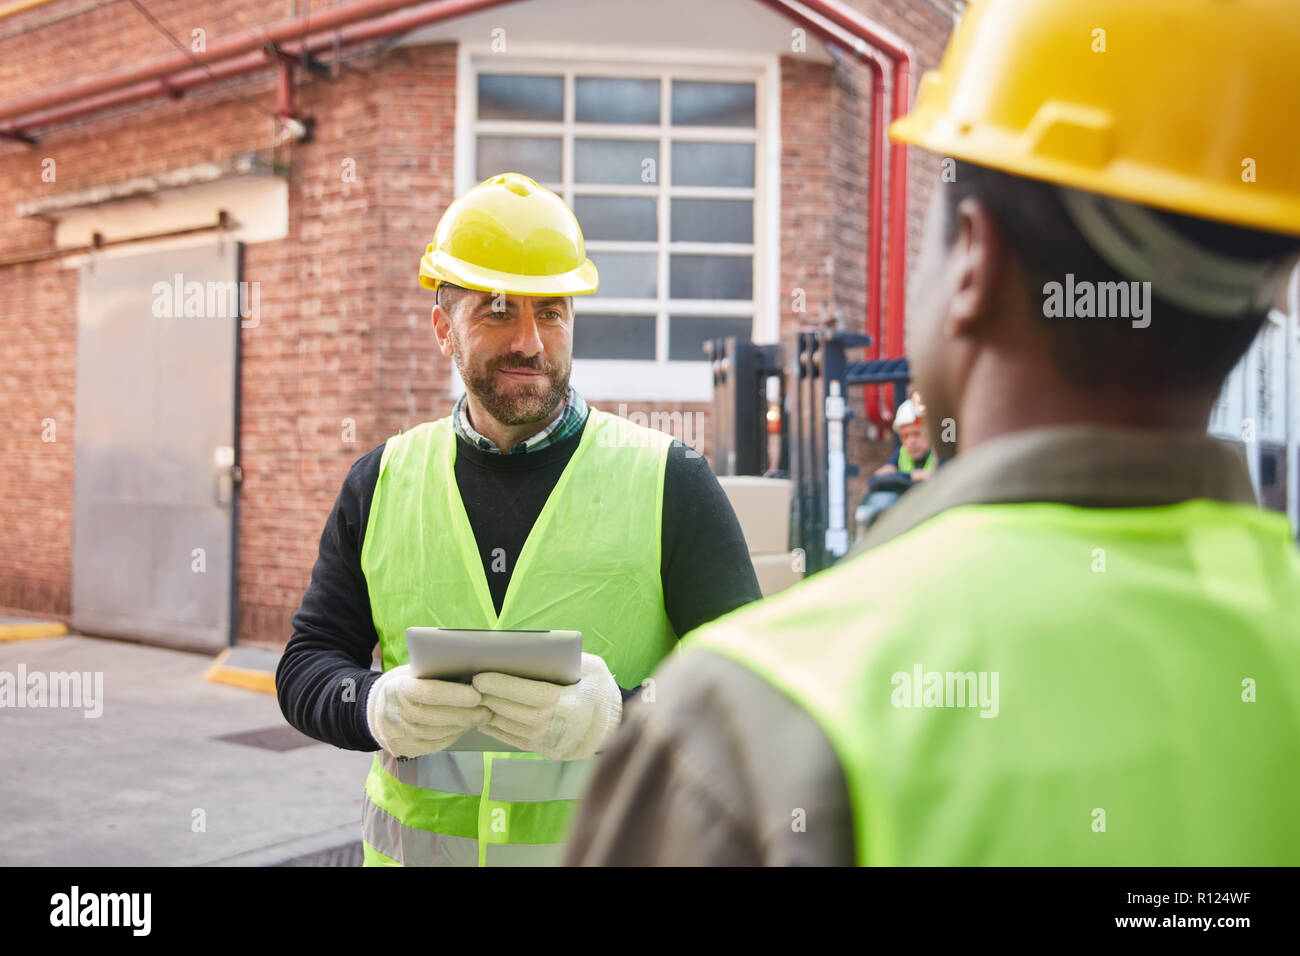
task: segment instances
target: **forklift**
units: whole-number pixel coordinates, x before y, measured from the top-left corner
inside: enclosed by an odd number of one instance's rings
[[[851,544],[848,520],[847,479],[860,473],[858,466],[846,460],[846,423],[855,417],[850,401],[850,388],[892,387],[892,402],[886,406],[896,410],[907,398],[910,370],[906,357],[850,362],[846,352],[871,345],[871,337],[860,333],[829,329],[792,332],[781,344],[758,344],[735,336],[710,340],[704,346],[712,368],[713,390],[714,468],[724,485],[727,476],[753,476],[791,481],[788,542],[801,559],[805,576],[824,570],[848,553]]]

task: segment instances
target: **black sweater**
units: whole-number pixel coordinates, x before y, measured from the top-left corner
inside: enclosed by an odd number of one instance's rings
[[[371,686],[380,673],[370,668],[377,640],[360,555],[383,448],[383,443],[353,463],[325,525],[310,583],[292,620],[293,634],[277,667],[276,688],[281,709],[290,724],[307,735],[344,749],[367,751],[380,749],[367,726],[365,703]],[[676,440],[669,450],[664,481],[661,574],[666,612],[678,637],[761,596],[736,515],[703,456]],[[454,474],[478,546],[496,610],[500,611],[516,559],[542,507],[580,441],[581,433],[532,453],[505,455],[481,451],[458,437]]]

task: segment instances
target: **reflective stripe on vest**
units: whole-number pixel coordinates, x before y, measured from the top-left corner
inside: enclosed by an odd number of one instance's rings
[[[660,565],[663,476],[672,437],[592,408],[579,444],[534,524],[512,573],[499,618],[495,611],[479,551],[454,479],[456,444],[449,419],[426,423],[389,440],[383,453],[361,555],[385,670],[407,662],[405,630],[408,626],[580,630],[584,651],[602,656],[621,687],[637,687],[677,642],[663,605]],[[557,861],[567,826],[596,760],[553,762],[528,753],[448,750],[404,762],[379,751],[366,781],[365,839],[368,863],[435,865],[463,863],[518,865]],[[473,855],[455,838],[475,843]]]
[[[784,593],[694,633],[688,645],[724,653],[752,669],[806,710],[822,728],[845,769],[859,863],[897,865],[1292,865],[1300,863],[1300,822],[1294,803],[1300,788],[1300,556],[1284,516],[1243,505],[1195,499],[1163,508],[1095,509],[1044,503],[966,506],[953,509]]]
[[[488,798],[505,801],[528,801],[540,799],[576,799],[581,796],[594,770],[596,760],[555,761],[533,758],[494,762]],[[399,760],[382,750],[375,754],[381,768],[400,782],[412,787],[477,797],[482,795],[485,757],[483,752],[442,751],[419,759]]]

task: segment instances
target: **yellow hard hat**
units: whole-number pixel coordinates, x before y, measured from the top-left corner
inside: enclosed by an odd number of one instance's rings
[[[597,292],[598,276],[595,265],[586,257],[584,240],[577,219],[561,198],[520,173],[505,173],[489,178],[454,200],[444,213],[420,263],[419,282],[432,291],[444,282],[470,289],[525,295],[579,295]]]
[[[973,0],[949,43],[939,69],[923,76],[913,111],[890,126],[890,138],[971,163],[1195,217],[1274,232],[1300,234],[1300,86],[1295,65],[1300,52],[1300,1],[1280,0]]]

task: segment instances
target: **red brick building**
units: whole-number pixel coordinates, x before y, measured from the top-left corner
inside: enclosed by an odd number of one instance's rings
[[[457,193],[497,171],[522,171],[562,194],[577,211],[603,282],[599,296],[577,301],[573,385],[607,410],[702,413],[704,432],[682,436],[708,454],[710,379],[702,339],[739,332],[770,343],[792,329],[828,325],[862,330],[866,305],[870,73],[851,53],[806,31],[767,1],[741,0],[388,4],[390,11],[323,32],[311,23],[360,2],[203,3],[184,0],[91,3],[55,0],[0,17],[0,307],[8,333],[0,342],[0,613],[57,617],[82,630],[216,650],[230,642],[282,647],[314,561],[321,527],[350,463],[392,433],[447,414],[459,390],[455,370],[437,349],[415,267],[442,210]],[[33,107],[34,99],[174,56],[197,60],[247,31],[302,17],[301,37],[323,38],[313,68],[279,68],[265,49],[187,67],[135,86],[136,99],[95,94]],[[934,0],[856,0],[848,5],[913,47],[913,80],[938,61],[958,4]],[[908,219],[913,244],[935,166],[913,154]],[[382,18],[454,6],[478,11],[384,35]],[[211,295],[244,282],[237,312]]]

